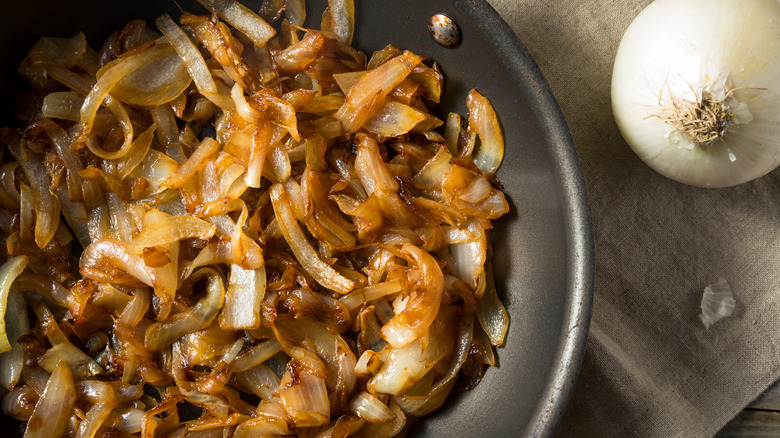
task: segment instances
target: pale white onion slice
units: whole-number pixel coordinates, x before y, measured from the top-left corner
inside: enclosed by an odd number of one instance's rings
[[[477,219],[471,218],[463,229],[459,230],[458,234],[462,234],[467,241],[463,243],[453,244],[449,247],[453,262],[449,267],[452,273],[468,284],[476,291],[479,277],[483,272],[486,259],[487,249],[487,237],[484,229]],[[470,235],[472,238],[465,237]]]
[[[62,362],[57,365],[46,383],[45,390],[36,404],[34,411],[28,422],[24,437],[29,438],[46,438],[62,435],[65,431],[70,413],[76,399],[75,389],[72,376],[66,364]]]
[[[281,346],[277,340],[270,339],[247,349],[239,354],[234,361],[232,365],[232,369],[237,372],[245,371],[262,363],[274,355],[282,350]]]
[[[198,2],[243,33],[253,42],[259,46],[264,46],[268,40],[274,36],[277,31],[259,16],[243,5],[233,0],[198,0]]]
[[[493,280],[492,266],[488,263],[483,274],[485,278],[485,288],[476,312],[477,319],[487,334],[493,346],[499,346],[503,344],[509,324],[509,317],[506,309],[502,302],[498,296]]]
[[[22,369],[24,365],[24,349],[17,341],[19,337],[25,334],[29,331],[29,324],[24,300],[19,293],[11,292],[7,296],[4,312],[0,312],[0,316],[4,314],[4,331],[10,342],[11,350],[4,353],[0,354],[0,384],[10,391],[15,387],[22,373]],[[0,276],[4,269],[0,268]]]
[[[8,309],[7,304],[11,286],[16,279],[24,270],[28,265],[28,256],[21,255],[12,258],[5,262],[0,268],[0,353],[4,353],[12,350],[12,346],[9,341],[6,326],[6,320],[5,316]]]
[[[389,100],[370,118],[363,123],[363,127],[370,132],[387,137],[395,137],[406,134],[414,128],[418,124],[427,118],[428,115],[400,102]]]
[[[193,280],[205,275],[208,279],[206,294],[196,305],[183,312],[172,315],[163,321],[155,322],[147,328],[144,340],[144,346],[148,349],[154,351],[161,350],[186,334],[208,327],[216,317],[224,302],[224,288],[221,278],[218,273],[209,268],[203,268],[193,275]]]
[[[200,144],[185,162],[180,165],[172,175],[160,185],[165,188],[178,188],[204,167],[206,162],[222,147],[217,141],[210,137],[205,137]]]
[[[478,134],[481,142],[480,146],[473,158],[475,164],[484,172],[488,174],[493,174],[498,168],[503,159],[504,151],[504,141],[495,111],[489,101],[483,96],[475,90],[471,90],[468,95],[467,101],[469,128]]]
[[[321,26],[322,30],[334,33],[341,42],[351,44],[354,31],[354,24],[355,16],[353,0],[328,0],[328,6],[322,17]]]
[[[364,391],[356,395],[350,402],[349,406],[350,410],[361,418],[372,423],[385,423],[390,422],[396,419],[396,414],[376,397]]]
[[[47,94],[44,98],[41,110],[42,114],[46,117],[72,121],[77,122],[80,120],[80,109],[84,101],[84,96],[79,93],[71,91],[64,91],[62,92],[54,92]]]

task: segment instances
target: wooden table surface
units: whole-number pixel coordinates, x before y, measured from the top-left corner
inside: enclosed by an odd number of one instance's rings
[[[780,380],[768,389],[730,422],[716,435],[717,438],[736,437],[742,438],[753,437],[759,438],[772,437],[780,437]]]

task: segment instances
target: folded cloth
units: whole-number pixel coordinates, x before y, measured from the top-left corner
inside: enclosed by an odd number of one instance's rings
[[[780,375],[780,219],[780,171],[731,189],[699,189],[666,179],[641,162],[625,143],[611,115],[610,84],[613,61],[621,36],[634,17],[651,1],[578,0],[574,1],[527,0],[489,0],[519,37],[544,74],[565,115],[577,147],[591,203],[596,255],[595,294],[591,328],[581,374],[559,432],[559,436],[593,437],[683,437],[712,436]],[[725,277],[737,301],[734,313],[706,329],[699,317],[703,288]]]

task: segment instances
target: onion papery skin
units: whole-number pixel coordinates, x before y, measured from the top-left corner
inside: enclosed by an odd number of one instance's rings
[[[773,0],[657,0],[640,13],[626,31],[617,52],[612,79],[612,107],[615,119],[626,141],[638,156],[652,168],[668,178],[695,186],[713,188],[737,185],[765,175],[780,164],[777,154],[780,149],[780,112],[777,107],[780,95],[780,3]],[[717,98],[725,97],[729,105],[728,126],[723,135],[707,144],[698,144],[657,116],[663,108],[671,106],[670,95],[691,101],[701,98],[704,89]]]

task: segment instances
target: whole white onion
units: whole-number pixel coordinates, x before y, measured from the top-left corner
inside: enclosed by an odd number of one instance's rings
[[[626,141],[643,161],[660,173],[676,181],[703,187],[726,187],[749,181],[764,175],[779,165],[778,154],[780,150],[780,3],[776,0],[656,0],[637,16],[624,35],[617,52],[612,79],[612,106],[615,119]]]

